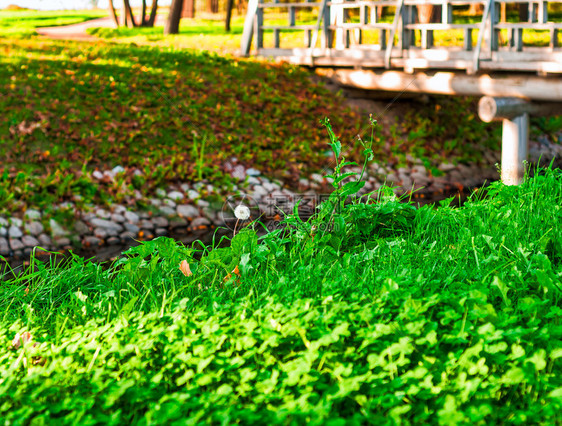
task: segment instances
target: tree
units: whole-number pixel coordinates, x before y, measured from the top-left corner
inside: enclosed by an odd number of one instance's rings
[[[134,15],[133,10],[130,4],[130,0],[123,0],[123,9],[122,14],[124,26],[130,26],[135,27],[139,26],[144,27],[153,27],[155,22],[158,6],[158,0],[152,0],[150,15],[146,16],[147,6],[146,0],[142,0],[142,8],[140,20],[137,22]],[[114,5],[113,0],[109,0],[109,8],[118,27],[119,25],[119,20]]]
[[[169,14],[164,29],[164,34],[168,35],[169,34],[179,34],[179,25],[181,17],[183,6],[183,0],[173,0],[171,5]]]
[[[227,0],[226,10],[225,27],[225,31],[229,32],[231,28],[231,21],[232,11],[234,4],[234,0]]]
[[[218,13],[219,9],[219,1],[217,0],[207,0],[207,12],[215,14]]]
[[[182,18],[195,18],[196,9],[195,6],[195,0],[184,0],[183,3]]]
[[[113,4],[113,0],[109,0],[109,6],[111,14],[114,20],[117,27],[119,27],[119,22],[117,14],[115,8]]]

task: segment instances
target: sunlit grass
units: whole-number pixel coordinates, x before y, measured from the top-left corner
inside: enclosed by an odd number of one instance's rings
[[[383,188],[366,204],[352,203],[337,211],[331,198],[308,223],[293,215],[287,217],[288,232],[268,234],[259,241],[251,226],[241,229],[229,246],[209,252],[200,246],[184,247],[164,237],[125,252],[123,258],[106,268],[75,257],[63,266],[37,264],[0,286],[1,376],[0,413],[5,419],[25,421],[39,415],[70,425],[78,412],[82,418],[107,419],[106,408],[118,402],[120,409],[110,415],[115,424],[146,416],[165,424],[172,419],[215,418],[225,416],[247,424],[259,416],[270,424],[284,424],[286,419],[322,419],[321,425],[336,418],[364,424],[376,417],[433,424],[432,415],[447,425],[451,415],[444,407],[452,397],[459,401],[454,414],[494,425],[506,417],[533,418],[534,424],[555,424],[562,405],[558,397],[562,369],[559,324],[562,314],[562,215],[562,176],[559,170],[543,170],[517,188],[494,183],[486,196],[474,196],[464,207],[414,208],[393,198],[391,189]],[[160,403],[179,400],[191,401],[189,407],[180,404],[173,410],[162,410]],[[183,260],[189,262],[192,275],[185,275],[178,267]],[[271,407],[272,401],[284,410],[282,421]],[[467,391],[467,379],[482,384]],[[398,391],[400,398],[387,398]],[[197,250],[203,258],[194,260]]]
[[[107,12],[100,10],[66,11],[33,11],[29,10],[17,11],[10,11],[0,10],[0,37],[19,36],[30,36],[36,34],[35,28],[67,25],[79,23],[91,19],[107,16]]]

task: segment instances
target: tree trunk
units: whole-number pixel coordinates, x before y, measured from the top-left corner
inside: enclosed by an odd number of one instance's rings
[[[123,24],[126,28],[127,27],[129,26],[128,15],[127,10],[125,6],[125,2],[124,1],[122,14],[123,18]]]
[[[237,6],[238,14],[241,15],[242,15],[247,6],[245,0],[238,0],[237,2]]]
[[[152,27],[154,26],[157,12],[158,6],[158,0],[152,0],[152,6],[150,16],[148,21],[147,26]]]
[[[196,12],[195,4],[195,0],[184,0],[183,4],[182,15],[183,18],[188,18],[192,19],[195,18]]]
[[[109,0],[109,8],[112,16],[114,20],[117,27],[119,27],[119,22],[115,8],[113,2],[113,0]]]
[[[212,13],[218,13],[218,0],[207,0],[207,12]]]
[[[164,28],[164,34],[168,35],[171,34],[179,34],[179,26],[183,4],[183,0],[172,0],[172,3],[170,9],[169,15],[167,19],[166,24]]]
[[[483,13],[484,9],[484,5],[479,3],[471,3],[469,9],[469,13],[471,16],[480,15]]]
[[[418,19],[419,23],[425,24],[430,23],[437,23],[441,22],[442,6],[426,5],[417,5],[418,13]]]
[[[519,12],[519,18],[520,22],[528,22],[529,20],[529,3],[520,3],[518,12]]]
[[[132,26],[133,27],[137,27],[137,23],[135,21],[132,10],[129,0],[124,0],[124,4],[125,14],[129,16],[128,17]]]
[[[225,27],[225,32],[229,32],[231,28],[231,23],[232,11],[234,4],[234,0],[227,0],[226,10]]]
[[[142,6],[141,19],[141,23],[140,25],[144,27],[147,23],[146,18],[146,8],[147,10],[146,0],[142,0]]]

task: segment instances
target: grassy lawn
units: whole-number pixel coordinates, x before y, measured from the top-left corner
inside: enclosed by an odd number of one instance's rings
[[[82,43],[4,36],[0,38],[0,86],[3,94],[0,107],[5,113],[0,118],[0,154],[4,160],[0,165],[0,212],[20,211],[30,204],[49,211],[57,201],[75,200],[80,208],[89,203],[103,204],[122,200],[136,189],[149,196],[157,187],[170,183],[208,178],[217,186],[228,186],[230,179],[222,166],[231,157],[290,183],[330,164],[324,148],[326,135],[318,122],[328,115],[352,159],[361,151],[355,136],[370,137],[368,114],[361,115],[345,107],[343,98],[310,81],[308,73],[298,68],[255,60],[244,60],[199,50],[114,43]],[[484,149],[499,149],[499,127],[483,124],[474,116],[476,99],[443,97],[427,104],[417,104],[397,122],[381,116],[375,134],[374,154],[376,162],[395,166],[407,164],[406,154],[423,159],[428,169],[438,172],[435,166],[444,161],[480,162]],[[116,182],[104,183],[93,180],[90,173],[96,169],[105,170],[121,165],[126,170]],[[193,32],[196,44],[202,26]]]
[[[212,250],[179,246],[172,239],[160,238],[130,250],[109,269],[74,257],[65,267],[34,266],[0,286],[0,414],[7,422],[138,424],[202,423],[309,424],[557,424],[562,408],[562,227],[562,173],[548,170],[517,188],[493,184],[486,198],[474,198],[461,208],[417,209],[393,200],[390,188],[373,195],[378,203],[340,205],[347,187],[340,187],[311,221],[304,223],[294,216],[287,217],[288,231],[257,237],[252,225],[241,227],[227,248]],[[178,268],[182,261],[188,262],[190,270]]]
[[[0,33],[4,36],[29,36],[36,35],[35,28],[42,27],[49,27],[75,24],[92,19],[107,16],[107,12],[99,10],[67,11],[36,11],[32,10],[14,11],[0,10]]]

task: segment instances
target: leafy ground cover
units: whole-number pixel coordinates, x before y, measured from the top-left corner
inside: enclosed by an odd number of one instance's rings
[[[340,133],[351,156],[361,151],[354,136],[368,129],[368,119],[345,107],[343,98],[312,82],[307,72],[294,67],[253,60],[243,60],[207,52],[122,44],[61,42],[34,38],[0,37],[0,87],[3,94],[0,106],[5,113],[0,118],[0,154],[4,160],[0,166],[0,212],[20,211],[30,204],[49,211],[56,202],[73,200],[81,209],[90,203],[104,204],[123,200],[136,189],[148,197],[156,188],[178,181],[207,178],[218,186],[228,186],[230,178],[223,168],[225,161],[233,157],[248,166],[254,165],[265,173],[291,183],[330,164],[323,147],[324,134],[317,120],[326,115],[334,117],[334,127]],[[374,158],[382,164],[407,165],[406,153],[423,158],[429,171],[443,161],[479,162],[485,149],[499,149],[498,127],[481,123],[474,115],[476,100],[464,98],[440,98],[433,103],[420,104],[398,122],[383,115],[377,117],[382,124],[375,134]],[[125,170],[115,182],[99,182],[90,176],[95,169],[110,169],[121,165]]]
[[[42,27],[50,27],[75,24],[91,19],[98,18],[106,16],[106,12],[98,10],[68,11],[44,11],[22,10],[17,11],[5,10],[0,10],[0,33],[5,36],[11,36],[28,37],[36,34],[35,28]]]
[[[485,197],[474,196],[463,207],[421,208],[398,202],[391,189],[381,188],[369,203],[342,203],[362,185],[344,171],[345,162],[338,156],[332,195],[309,221],[303,222],[294,214],[286,218],[288,229],[257,238],[253,224],[243,224],[226,248],[184,247],[162,237],[132,249],[107,269],[77,257],[64,267],[37,265],[0,286],[0,415],[8,422],[111,424],[229,423],[284,424],[558,424],[562,407],[562,227],[562,175],[559,170],[543,170],[517,188],[493,183]],[[338,154],[342,147],[333,135],[332,149]],[[364,153],[370,158],[368,142]]]

